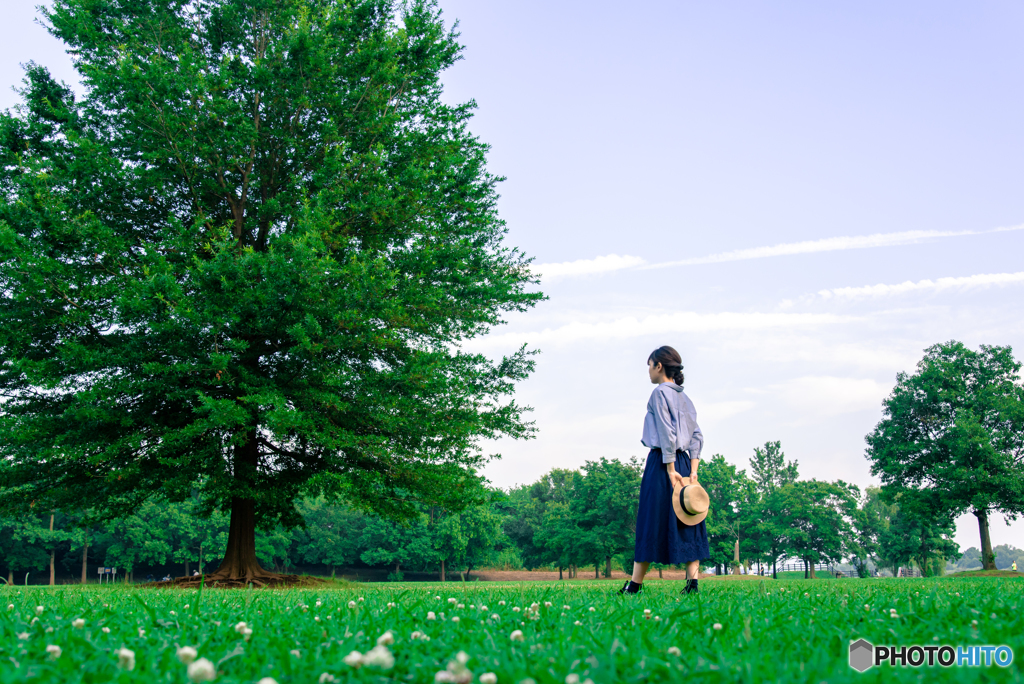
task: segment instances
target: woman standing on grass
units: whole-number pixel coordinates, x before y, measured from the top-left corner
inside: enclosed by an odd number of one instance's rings
[[[643,429],[642,443],[650,449],[642,479],[640,491],[632,578],[621,588],[620,593],[635,594],[641,590],[643,579],[651,563],[669,564],[686,563],[687,584],[684,593],[698,592],[699,561],[710,557],[706,525],[701,515],[698,524],[686,525],[677,517],[672,501],[674,486],[698,485],[697,473],[703,437],[696,421],[696,413],[693,403],[682,390],[683,377],[681,357],[673,347],[663,346],[652,352],[648,359],[650,381],[657,386],[649,399]]]

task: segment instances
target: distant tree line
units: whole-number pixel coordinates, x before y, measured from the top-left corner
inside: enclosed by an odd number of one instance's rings
[[[361,568],[385,569],[389,579],[402,579],[407,571],[435,573],[443,581],[483,567],[512,569],[557,568],[561,577],[578,577],[581,568],[603,576],[631,565],[637,499],[642,470],[636,457],[626,461],[602,458],[576,470],[555,468],[535,482],[507,490],[484,488],[480,503],[457,512],[425,507],[409,521],[397,522],[318,498],[302,499],[295,505],[304,525],[290,528],[279,526],[257,532],[257,555],[265,566],[284,573],[300,566],[325,574]],[[857,487],[846,483],[799,479],[797,462],[786,460],[779,441],[754,449],[749,475],[717,454],[703,462],[698,473],[712,500],[708,523],[712,555],[708,562],[720,572],[770,570],[784,559],[805,561],[812,577],[814,564],[850,561],[864,577],[870,566],[894,569],[914,563],[925,574],[942,574],[946,560],[959,558],[952,522],[915,507],[885,502],[882,490],[869,487],[862,497]],[[117,567],[122,577],[141,580],[136,571],[163,568],[175,576],[216,568],[226,549],[230,516],[216,509],[205,516],[198,498],[180,503],[148,501],[133,515],[104,523],[87,523],[81,514],[32,511],[18,518],[0,518],[0,552],[8,582],[21,583],[23,572],[35,573],[33,582],[45,581],[47,570],[92,579],[87,572],[97,564]],[[996,547],[1000,568],[1022,553],[1011,547]]]

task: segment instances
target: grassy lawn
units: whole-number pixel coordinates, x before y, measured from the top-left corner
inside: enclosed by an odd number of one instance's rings
[[[680,582],[651,582],[640,597],[621,597],[612,582],[394,584],[308,589],[247,591],[56,587],[0,589],[0,682],[190,682],[187,667],[180,661],[178,647],[190,647],[209,662],[211,680],[202,678],[203,668],[192,664],[193,681],[256,682],[268,676],[280,684],[326,682],[421,682],[450,681],[516,684],[530,677],[538,684],[626,682],[739,682],[1022,681],[1019,659],[1024,653],[1024,582],[999,578],[944,578],[940,579],[743,582],[702,581],[698,596],[679,597]],[[1007,668],[876,667],[861,675],[847,666],[848,643],[860,637],[878,645],[1010,645],[1019,658]],[[359,662],[351,653],[372,654]]]

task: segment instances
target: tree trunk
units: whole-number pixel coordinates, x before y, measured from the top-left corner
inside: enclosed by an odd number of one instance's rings
[[[83,547],[82,561],[81,570],[81,584],[87,584],[87,560],[88,544],[86,543]]]
[[[185,575],[186,577],[190,576],[190,566],[189,561],[185,561]]]
[[[205,580],[209,582],[227,582],[241,584],[253,583],[258,586],[263,586],[269,581],[281,581],[285,576],[265,570],[260,564],[256,556],[255,533],[255,500],[246,498],[233,497],[231,501],[231,512],[227,546],[220,567]],[[256,430],[252,430],[247,437],[246,443],[234,447],[234,479],[251,485],[256,479],[259,455]]]
[[[733,574],[737,575],[741,574],[739,566],[740,564],[740,560],[739,539],[737,538],[734,545]]]
[[[996,570],[989,531],[987,510],[982,510],[974,512],[978,519],[981,542],[981,557],[983,570]]]
[[[445,560],[442,558],[440,565],[440,581],[445,583],[446,579]]]
[[[209,581],[227,580],[244,583],[255,582],[262,584],[261,578],[270,578],[276,575],[262,568],[256,556],[255,547],[255,500],[236,498],[232,498],[230,522],[227,546],[220,567],[209,576]]]
[[[600,575],[599,574],[600,565],[599,563],[595,563],[595,579],[599,579]]]
[[[561,565],[559,565],[559,580],[563,580],[563,569]]]
[[[660,566],[658,567],[659,579],[663,579],[663,568]]]
[[[49,568],[50,572],[49,582],[49,586],[55,586],[55,549],[51,547]],[[51,513],[49,528],[50,532],[53,532],[54,522],[54,514]]]
[[[803,559],[805,564],[805,579],[809,579],[809,574],[808,563],[807,559]]]
[[[610,578],[612,570],[611,564],[611,560],[612,562],[611,556],[606,556],[606,564],[605,577]]]
[[[812,579],[816,579],[815,570],[814,564],[812,562],[809,567],[809,578]]]
[[[772,569],[772,573],[773,579],[777,579],[777,574],[776,559],[773,558]]]

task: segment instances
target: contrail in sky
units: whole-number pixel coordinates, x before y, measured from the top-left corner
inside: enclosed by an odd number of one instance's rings
[[[743,249],[676,261],[643,265],[642,269],[652,269],[683,265],[707,264],[801,254],[913,244],[936,238],[976,235],[1023,230],[1023,225],[976,231],[909,231],[858,236],[845,236]]]
[[[548,279],[598,274],[629,269],[649,270],[686,265],[710,264],[782,256],[913,244],[935,239],[1016,231],[1024,229],[1023,224],[986,230],[944,231],[919,230],[856,236],[844,236],[750,248],[667,262],[648,263],[642,257],[616,254],[569,262],[537,264],[532,267],[533,271]]]

